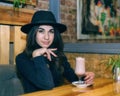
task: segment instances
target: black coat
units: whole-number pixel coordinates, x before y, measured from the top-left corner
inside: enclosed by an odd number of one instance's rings
[[[20,54],[16,57],[16,65],[18,73],[18,75],[19,75],[23,85],[25,93],[41,90],[48,90],[60,85],[61,85],[61,81],[62,83],[63,81],[62,77],[64,77],[70,82],[72,82],[78,80],[77,76],[75,75],[74,71],[71,67],[66,57],[64,57],[64,61],[62,65],[63,69],[62,75],[53,63],[52,65],[52,62],[48,61],[48,59],[47,58],[43,56],[39,56],[31,59],[27,57],[28,56],[24,53],[22,53]]]

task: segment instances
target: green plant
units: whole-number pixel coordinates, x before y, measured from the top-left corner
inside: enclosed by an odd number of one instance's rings
[[[23,8],[24,4],[25,6],[26,0],[13,0],[13,7],[16,8],[20,8],[21,5]]]
[[[116,55],[112,56],[106,60],[102,61],[102,63],[106,65],[106,68],[111,68],[111,71],[113,71],[115,67],[119,67],[120,69],[120,55],[114,56]]]

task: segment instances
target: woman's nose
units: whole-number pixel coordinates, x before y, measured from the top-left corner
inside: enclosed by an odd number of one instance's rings
[[[49,39],[49,34],[47,32],[44,37],[45,39]]]

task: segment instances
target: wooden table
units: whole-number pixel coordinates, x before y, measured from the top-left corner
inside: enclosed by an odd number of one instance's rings
[[[97,78],[96,78],[94,82],[93,86],[92,86],[85,88],[78,88],[74,86],[71,84],[64,85],[59,87],[57,87],[51,90],[39,91],[35,92],[22,95],[20,96],[120,96],[120,82],[116,82],[112,80],[114,79]]]

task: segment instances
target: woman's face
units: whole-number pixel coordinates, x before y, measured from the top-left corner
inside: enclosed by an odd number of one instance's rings
[[[48,48],[52,43],[54,39],[54,28],[52,26],[48,25],[40,25],[37,31],[36,36],[36,40],[37,44],[44,48]]]

